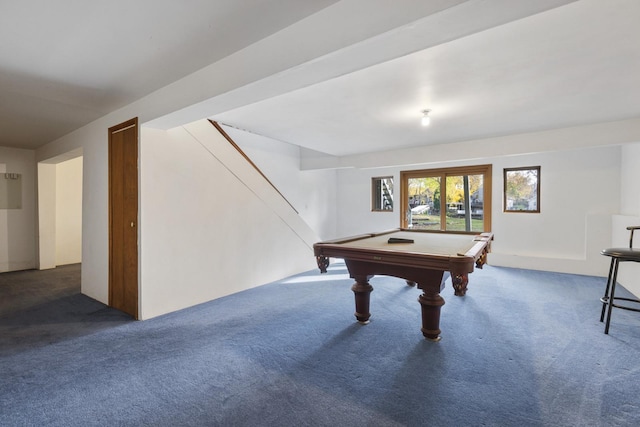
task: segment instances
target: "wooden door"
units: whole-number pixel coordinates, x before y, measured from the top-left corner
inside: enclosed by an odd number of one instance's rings
[[[138,173],[138,119],[134,118],[109,129],[109,305],[138,319]]]

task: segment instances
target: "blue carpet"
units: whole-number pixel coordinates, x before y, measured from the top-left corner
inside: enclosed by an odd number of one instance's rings
[[[442,341],[435,343],[424,340],[420,331],[419,291],[392,277],[372,278],[371,324],[355,323],[352,286],[343,264],[337,263],[324,275],[313,271],[143,322],[109,320],[91,333],[76,334],[45,345],[30,344],[13,351],[0,352],[0,426],[480,426],[640,426],[640,315],[616,309],[609,336],[603,334],[604,325],[599,321],[604,278],[490,267],[473,272],[466,297],[455,297],[449,282],[442,295],[446,300],[441,319]]]

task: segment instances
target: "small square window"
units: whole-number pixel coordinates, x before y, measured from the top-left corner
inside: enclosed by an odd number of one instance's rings
[[[504,168],[504,212],[535,213],[540,213],[540,165],[534,167]]]

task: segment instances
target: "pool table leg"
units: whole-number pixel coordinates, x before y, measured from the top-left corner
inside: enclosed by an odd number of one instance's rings
[[[457,296],[465,296],[467,290],[468,282],[468,275],[465,273],[456,273],[452,272],[451,275],[452,284],[454,289],[454,294]]]
[[[432,341],[438,341],[441,339],[440,335],[441,331],[439,326],[441,307],[446,303],[439,293],[427,293],[426,291],[418,297],[419,304],[420,302],[422,310],[422,326],[421,330],[425,338]]]
[[[318,267],[319,268],[321,273],[326,273],[328,267],[330,263],[329,258],[324,256],[316,256],[316,259]]]
[[[369,283],[369,279],[374,276],[370,275],[357,275],[352,277],[356,280],[351,289],[354,293],[355,297],[355,304],[356,310],[354,314],[359,323],[365,324],[369,323],[370,313],[370,294],[373,290],[373,288]]]

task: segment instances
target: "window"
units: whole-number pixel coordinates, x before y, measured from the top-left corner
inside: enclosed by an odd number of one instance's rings
[[[503,206],[504,212],[519,212],[540,213],[540,166],[533,167],[504,168],[504,197]]]
[[[393,176],[388,176],[386,177],[376,177],[372,178],[372,211],[386,211],[390,212],[393,211]]]
[[[476,166],[410,171],[401,171],[401,206],[403,207],[401,217],[401,227],[417,229],[439,231],[482,232],[491,230],[491,165],[481,165]]]

